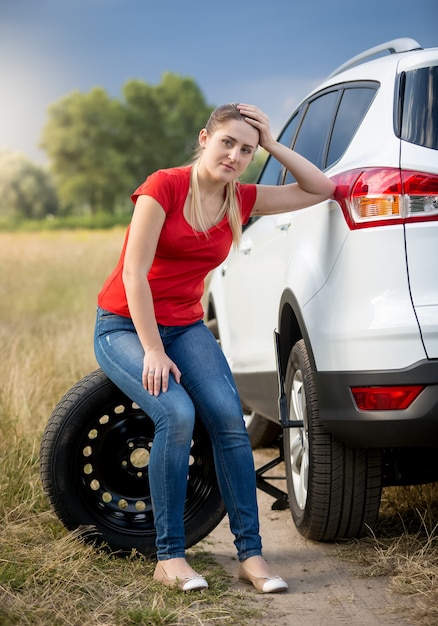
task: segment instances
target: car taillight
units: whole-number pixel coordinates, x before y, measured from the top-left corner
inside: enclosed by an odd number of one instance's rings
[[[359,410],[374,411],[381,410],[402,410],[408,408],[424,388],[424,385],[410,385],[408,386],[381,386],[359,387],[352,387],[351,390],[356,404]]]
[[[336,175],[332,179],[336,185],[335,198],[341,206],[348,224],[351,229],[400,223],[408,221],[422,221],[438,219],[438,175],[388,168],[369,168],[353,170]]]

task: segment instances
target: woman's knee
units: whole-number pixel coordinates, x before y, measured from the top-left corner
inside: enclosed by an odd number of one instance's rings
[[[166,433],[174,445],[183,445],[192,439],[195,421],[195,412],[193,406],[185,404],[183,406],[176,404],[158,415],[152,416],[155,426],[155,435],[159,437],[161,433]]]
[[[199,411],[199,415],[207,431],[211,437],[216,436],[220,438],[226,438],[230,436],[239,439],[243,441],[247,435],[243,414],[240,404],[236,406],[231,404],[227,406],[221,403],[217,405],[211,404],[207,407],[203,407]]]

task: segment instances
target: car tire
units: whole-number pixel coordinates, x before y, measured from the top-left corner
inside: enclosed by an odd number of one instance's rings
[[[335,539],[360,537],[374,527],[379,511],[382,487],[382,459],[380,450],[350,449],[331,436],[319,422],[318,402],[314,380],[304,341],[300,340],[294,346],[289,356],[285,379],[285,388],[288,404],[290,421],[303,420],[303,427],[284,429],[283,441],[289,504],[294,523],[301,534],[309,539],[317,541],[330,541]]]
[[[44,490],[56,514],[66,528],[77,533],[86,542],[105,546],[112,552],[126,554],[136,551],[146,556],[155,555],[155,534],[148,477],[149,450],[153,444],[154,427],[149,417],[111,382],[101,370],[96,370],[74,385],[55,408],[43,433],[40,454],[40,473]],[[210,441],[199,420],[195,422],[184,516],[187,548],[192,546],[211,532],[226,514],[217,483]]]

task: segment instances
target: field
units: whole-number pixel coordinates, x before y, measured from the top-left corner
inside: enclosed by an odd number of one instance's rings
[[[208,553],[195,548],[189,553],[192,563],[208,575],[210,593],[193,596],[162,589],[151,580],[154,563],[136,555],[123,559],[93,550],[66,532],[50,509],[41,489],[38,464],[39,444],[44,426],[55,405],[68,388],[84,375],[97,367],[92,348],[92,340],[96,295],[104,279],[118,258],[124,231],[116,229],[109,231],[71,231],[39,233],[0,233],[0,382],[0,626],[18,625],[89,626],[232,624],[241,626],[258,617],[246,596],[229,588],[227,576]],[[438,489],[433,486],[385,491],[378,537],[340,545],[340,556],[360,562],[366,575],[391,575],[395,593],[411,594],[417,624],[438,624]]]

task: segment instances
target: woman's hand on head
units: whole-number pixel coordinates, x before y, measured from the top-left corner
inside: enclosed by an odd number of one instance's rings
[[[269,151],[269,145],[275,141],[272,136],[269,119],[267,115],[260,109],[254,105],[239,103],[238,108],[241,114],[245,117],[245,121],[250,124],[259,131],[260,140],[259,141],[260,146]]]
[[[173,361],[162,351],[147,351],[144,357],[142,379],[142,383],[145,389],[152,395],[158,396],[161,391],[164,393],[168,390],[170,373],[174,376],[176,382],[179,383],[181,378],[181,372]]]

